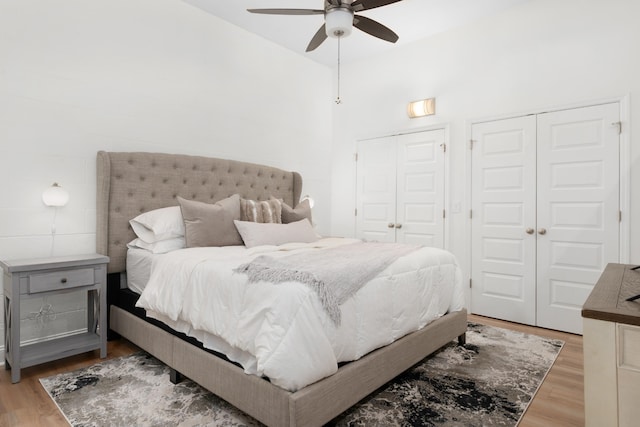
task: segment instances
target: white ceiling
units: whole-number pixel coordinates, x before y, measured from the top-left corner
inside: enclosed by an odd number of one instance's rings
[[[529,0],[405,0],[392,4],[360,13],[379,22],[396,32],[399,36],[399,41],[394,44],[377,39],[354,28],[353,33],[341,42],[340,50],[341,62],[346,63],[381,53],[400,45],[409,43],[471,22],[496,13]],[[314,51],[305,53],[306,47],[313,36],[323,23],[323,15],[290,16],[255,14],[247,12],[247,8],[282,8],[323,9],[325,0],[181,0],[209,13],[327,66],[334,66],[337,61],[337,40],[330,38]]]

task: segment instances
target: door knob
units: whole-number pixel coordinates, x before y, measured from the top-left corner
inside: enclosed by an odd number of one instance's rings
[[[402,228],[402,224],[395,224],[395,228],[398,229]]]
[[[395,226],[395,224],[393,223],[389,223],[388,226],[388,228],[394,228]]]
[[[542,235],[546,234],[547,230],[544,228],[540,228],[538,231],[539,234]]]
[[[536,231],[532,228],[527,228],[526,231],[526,233],[531,235],[532,234]]]

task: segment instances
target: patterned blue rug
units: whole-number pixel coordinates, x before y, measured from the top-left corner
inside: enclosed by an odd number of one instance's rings
[[[564,342],[477,324],[469,323],[466,346],[460,347],[453,342],[372,394],[328,424],[335,426],[516,426],[561,349]],[[104,362],[72,372],[41,379],[42,384],[72,426],[136,425],[141,426],[260,426],[260,423],[188,380],[176,385],[169,382],[169,368],[144,352]]]

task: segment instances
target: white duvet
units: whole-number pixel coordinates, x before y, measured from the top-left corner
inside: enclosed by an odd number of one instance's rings
[[[342,316],[340,326],[336,326],[329,318],[314,291],[303,283],[289,282],[278,284],[263,282],[249,284],[246,275],[231,270],[261,255],[278,257],[301,251],[316,250],[356,242],[356,239],[326,238],[314,243],[256,247],[248,249],[243,246],[182,249],[154,258],[149,281],[136,305],[145,308],[148,316],[162,321],[173,328],[196,338],[207,348],[226,354],[229,359],[241,364],[247,373],[268,377],[272,383],[290,391],[294,391],[336,372],[338,362],[355,360],[370,352],[422,327],[450,311],[460,311],[464,306],[461,272],[453,255],[447,251],[425,247],[399,258],[341,306]]]

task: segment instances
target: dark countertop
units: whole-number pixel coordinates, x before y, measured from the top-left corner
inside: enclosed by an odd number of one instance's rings
[[[626,301],[627,298],[640,294],[640,270],[630,270],[635,265],[616,264],[610,263],[606,267],[582,308],[582,317],[640,326],[640,299],[633,301]]]

